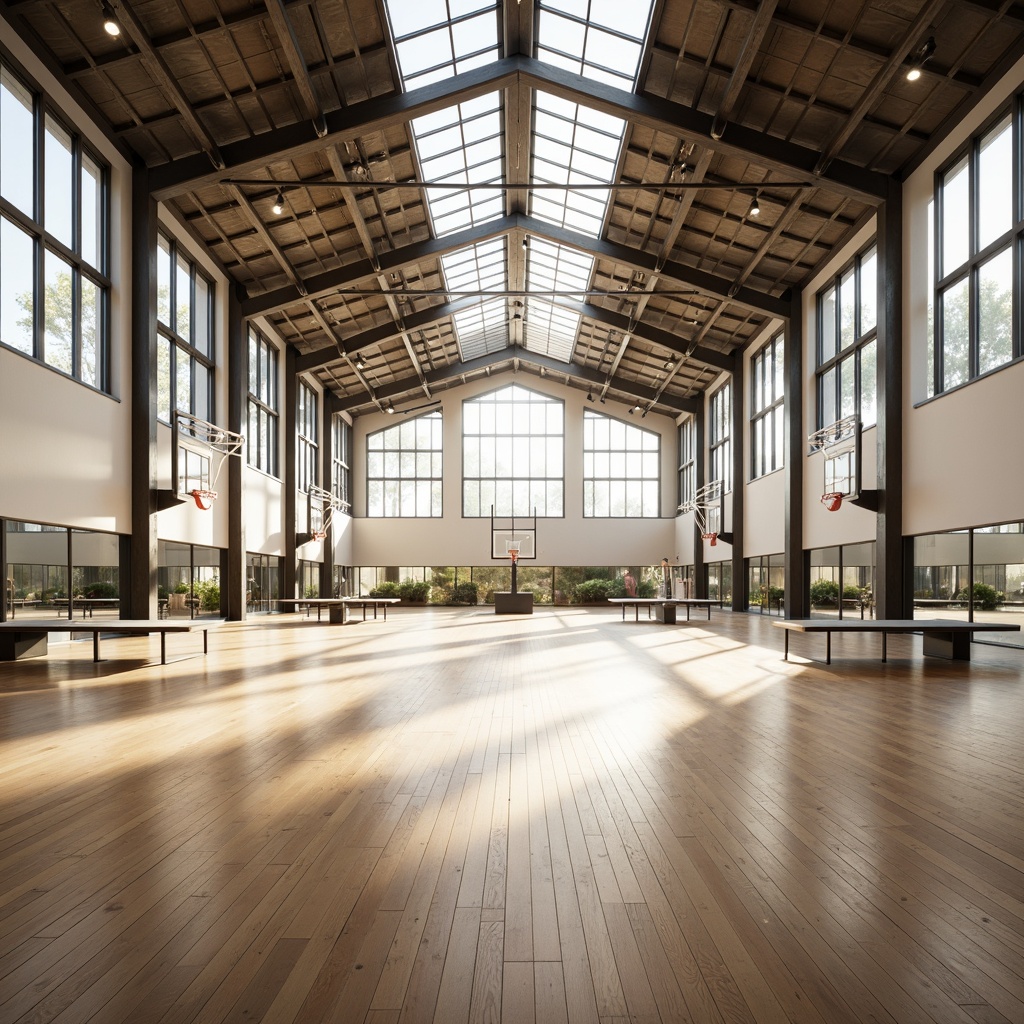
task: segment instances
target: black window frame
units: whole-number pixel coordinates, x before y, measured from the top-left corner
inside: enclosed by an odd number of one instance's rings
[[[296,490],[308,493],[311,487],[319,487],[320,475],[319,457],[320,440],[319,393],[302,379],[297,382],[296,405]]]
[[[782,444],[776,445],[779,421],[784,422],[784,395],[785,385],[783,367],[785,344],[785,331],[780,331],[755,352],[750,361],[750,479],[757,479],[784,468],[785,463],[784,438]],[[763,404],[764,390],[758,395],[758,380],[770,382],[770,400]],[[759,442],[770,440],[770,450]]]
[[[332,418],[332,451],[331,493],[341,504],[341,511],[346,514],[351,514],[352,500],[352,449],[354,438],[353,428],[344,417],[336,413]]]
[[[1003,106],[935,172],[932,233],[933,247],[931,251],[933,328],[930,389],[933,395],[945,394],[1013,363],[1024,355],[1024,341],[1020,324],[1022,313],[1021,291],[1022,253],[1024,249],[1024,202],[1021,195],[1024,159],[1021,148],[1024,143],[1024,93],[1018,93],[1010,104]],[[1009,228],[983,246],[979,244],[979,206],[981,191],[979,168],[983,144],[1008,118],[1010,131],[1012,209]],[[1005,252],[1011,255],[1011,352],[1008,360],[983,369],[981,363],[979,282],[982,268]],[[968,176],[968,253],[966,261],[948,270],[944,265],[944,184],[947,176],[966,159]],[[968,291],[968,365],[966,378],[945,386],[946,364],[944,297],[966,281]]]
[[[732,390],[732,381],[728,380],[708,397],[708,475],[706,484],[721,479],[721,494],[729,493],[733,489],[731,420],[733,395]],[[718,408],[719,404],[724,401],[725,405],[724,409]]]
[[[433,519],[443,518],[443,466],[444,458],[443,415],[441,410],[435,410],[397,424],[392,424],[366,435],[366,517],[377,519],[400,518]],[[402,436],[412,424],[430,420],[431,434],[438,437],[438,447],[421,448],[415,443],[410,447],[402,447]],[[415,485],[428,481],[430,494],[429,513],[420,512],[420,496]],[[386,493],[389,485],[398,487],[398,511],[394,514],[387,511]],[[390,434],[398,439],[397,447],[372,448],[371,443]],[[382,485],[381,511],[375,510],[371,504],[375,481]],[[386,471],[387,455],[395,455],[399,471],[394,475]],[[421,475],[420,470],[423,459],[429,457],[430,473]],[[404,483],[413,484],[413,493],[407,496],[402,492]],[[382,466],[380,476],[372,472],[378,460]],[[413,511],[408,510],[408,501],[412,501]],[[417,432],[412,430],[415,442]],[[413,471],[407,474],[406,466]]]
[[[247,465],[279,479],[279,380],[280,354],[276,346],[257,328],[250,324],[248,330],[247,356],[248,360],[247,427]],[[267,442],[265,448],[262,442],[265,436]]]
[[[844,264],[816,294],[816,426],[820,429],[848,415],[855,414],[862,429],[877,425],[877,327],[878,315],[877,272],[872,279],[875,295],[875,324],[865,331],[861,323],[863,308],[862,293],[863,267],[872,257],[878,261],[877,241],[873,239]],[[842,329],[842,286],[844,278],[851,272],[853,277],[854,334],[852,343],[844,348],[841,343]],[[867,421],[862,414],[864,407],[864,355],[869,349],[875,356],[874,374],[875,386],[873,401],[874,415]],[[836,351],[827,357],[823,353],[823,340],[825,336],[825,299],[829,292],[835,293],[833,329]],[[853,365],[853,410],[843,411],[842,365],[851,361]],[[830,375],[832,392],[830,405],[825,401]]]
[[[157,250],[159,263],[160,241],[166,242],[170,267],[169,282],[168,307],[176,317],[178,282],[177,268],[180,259],[189,267],[189,306],[195,323],[196,300],[196,281],[199,276],[206,282],[208,301],[206,335],[208,339],[209,352],[204,352],[174,326],[161,321],[158,307],[156,314],[158,345],[166,345],[169,358],[168,410],[162,410],[158,399],[157,419],[168,424],[176,411],[184,412],[210,422],[215,422],[215,380],[217,341],[215,333],[216,284],[187,249],[168,231],[161,228],[158,232]],[[178,398],[178,361],[187,357],[190,381],[188,409],[181,409]],[[206,400],[201,409],[197,400],[197,381],[200,372],[206,372],[205,392]],[[160,359],[158,355],[158,393],[159,389]]]
[[[1,345],[102,393],[112,395],[111,312],[112,281],[109,276],[110,256],[111,166],[74,126],[72,121],[34,80],[6,54],[0,54],[0,68],[31,97],[32,138],[16,140],[19,148],[31,150],[34,167],[32,213],[25,211],[0,195],[0,217],[29,237],[32,249],[32,272],[31,351],[0,338]],[[46,128],[49,119],[70,138],[72,171],[71,246],[46,227]],[[49,361],[46,347],[46,255],[51,255],[71,267],[71,309],[70,370]],[[96,241],[98,265],[87,262],[82,255],[83,229],[82,173],[85,156],[94,164],[99,173],[99,218]],[[82,281],[88,281],[97,291],[95,361],[91,376],[83,372]]]

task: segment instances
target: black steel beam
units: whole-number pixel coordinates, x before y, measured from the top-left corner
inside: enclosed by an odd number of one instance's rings
[[[553,225],[532,217],[519,216],[516,225],[528,234],[606,259],[692,287],[701,293],[725,300],[766,315],[782,318],[789,316],[790,306],[788,298],[778,297],[743,287],[737,288],[733,282],[671,260],[662,260],[656,255],[602,238],[596,239],[571,230]]]
[[[512,347],[465,362],[458,362],[424,374],[428,385],[435,385],[489,368],[497,367],[515,360],[555,374],[567,376],[598,388],[606,382],[607,375],[587,367],[572,363],[565,363],[520,347]],[[678,413],[697,411],[698,400],[659,397],[655,389],[635,382],[614,379],[609,383],[612,388],[637,398],[641,402],[655,402]],[[379,402],[392,400],[404,394],[421,389],[419,377],[412,376],[403,380],[394,381],[375,390],[372,398],[365,396],[351,396],[338,400],[337,408],[342,411],[349,411],[375,399]]]
[[[875,204],[885,197],[885,176],[836,159],[822,173],[813,173],[820,156],[818,152],[737,124],[730,126],[727,139],[713,140],[711,115],[665,99],[634,94],[518,54],[407,93],[375,98],[326,114],[326,136],[319,138],[310,122],[291,125],[219,148],[225,169],[212,171],[206,156],[187,157],[151,169],[151,184],[155,198],[161,201],[231,178],[262,171],[271,162],[290,161],[317,152],[328,145],[379,133],[423,115],[487,93],[522,84],[674,137],[685,136],[726,154],[790,177],[798,176],[810,184]]]
[[[399,336],[403,333],[428,328],[462,310],[477,305],[478,299],[463,299],[434,306],[403,316],[403,324],[392,321],[344,339],[344,351],[340,352],[337,346],[331,345],[296,357],[296,370],[301,374],[336,361],[344,355],[354,355],[364,349]]]
[[[250,297],[242,301],[242,312],[245,317],[265,315],[305,301],[311,301],[371,279],[382,273],[396,272],[425,260],[434,259],[507,233],[518,224],[514,218],[504,218],[438,238],[431,238],[376,255],[376,263],[367,257],[300,281],[303,291],[298,287],[291,285]]]

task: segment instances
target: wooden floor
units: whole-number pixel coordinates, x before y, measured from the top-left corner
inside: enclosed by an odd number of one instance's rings
[[[130,659],[93,664],[90,643],[52,646],[44,659],[0,665],[0,1022],[123,1022],[499,1022],[852,1022],[1022,1023],[1024,1012],[1024,651],[976,646],[972,663],[920,659],[920,637],[889,639],[889,663],[878,662],[878,637],[836,637],[831,667],[821,664],[820,637],[793,638],[790,664],[782,661],[782,634],[761,617],[716,612],[711,623],[621,622],[620,609],[563,609],[500,618],[488,609],[396,610],[383,620],[338,627],[292,615],[261,618],[216,632],[204,659],[199,637],[183,638],[164,667],[154,663],[157,638],[110,639],[103,648]]]

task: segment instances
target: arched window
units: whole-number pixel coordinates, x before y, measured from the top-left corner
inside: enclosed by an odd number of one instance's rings
[[[463,402],[463,516],[471,517],[498,516],[522,516],[557,517],[564,515],[564,406],[562,402],[514,384]]]
[[[442,417],[440,412],[432,412],[376,432],[367,436],[367,517],[442,517]]]
[[[603,414],[584,410],[583,481],[584,517],[659,517],[660,511],[660,435]]]

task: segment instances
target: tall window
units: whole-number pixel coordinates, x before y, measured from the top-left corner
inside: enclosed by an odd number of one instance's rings
[[[584,517],[658,517],[660,513],[660,435],[599,413],[585,410],[583,426],[583,477]]]
[[[946,391],[1009,362],[1020,349],[1020,342],[1014,343],[1013,285],[1014,281],[1014,237],[1021,238],[1015,215],[1014,156],[1017,148],[1011,115],[1008,111],[988,130],[971,141],[967,149],[939,175],[935,264],[937,268],[934,379],[935,392]]]
[[[107,276],[109,225],[109,169],[40,94],[21,81],[10,68],[0,62],[0,317],[0,342],[102,391],[110,391],[109,322],[110,281]],[[41,136],[42,146],[33,144]]]
[[[731,384],[727,383],[712,396],[710,401],[709,452],[710,472],[706,483],[721,479],[723,493],[732,490],[731,430]]]
[[[784,419],[783,415],[784,377],[783,371],[784,337],[780,334],[765,345],[751,360],[752,393],[751,400],[751,478],[756,478],[781,468],[784,464]]]
[[[248,419],[247,458],[250,465],[274,476],[278,476],[278,350],[259,332],[250,326],[248,334]]]
[[[499,516],[562,516],[564,512],[564,406],[562,402],[514,384],[463,402],[463,516],[486,517],[493,513]]]
[[[331,492],[342,504],[343,510],[347,512],[351,509],[351,472],[352,426],[340,416],[335,415],[332,420],[332,459]]]
[[[442,418],[440,412],[433,412],[371,434],[367,439],[367,515],[371,517],[442,517]]]
[[[296,444],[296,485],[298,490],[307,491],[313,486],[319,486],[319,406],[317,393],[301,380],[298,384],[297,403]]]
[[[679,425],[678,432],[679,464],[678,487],[678,497],[680,506],[693,499],[696,492],[696,422],[691,417]]]
[[[211,421],[213,410],[213,324],[214,286],[176,241],[161,232],[158,236],[157,265],[157,304],[158,346],[157,361],[158,417],[169,423],[173,411],[185,412]]]
[[[840,272],[829,286],[818,293],[818,427],[824,427],[850,415],[858,415],[862,427],[876,423],[876,397],[877,251],[872,245]]]

